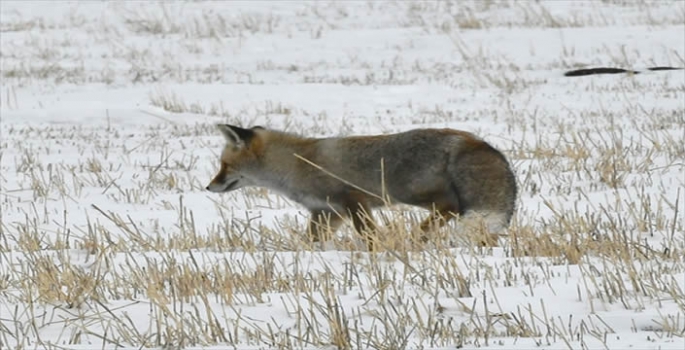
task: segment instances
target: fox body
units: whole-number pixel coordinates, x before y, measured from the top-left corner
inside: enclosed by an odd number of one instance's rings
[[[517,188],[514,175],[505,157],[497,150],[471,133],[449,129],[420,129],[389,135],[322,138],[307,138],[288,133],[255,127],[249,129],[223,124],[217,126],[228,141],[221,156],[221,168],[206,189],[213,192],[226,192],[249,186],[264,187],[281,193],[307,208],[312,214],[308,229],[313,241],[320,241],[326,233],[334,232],[346,217],[350,218],[357,232],[365,236],[371,250],[371,237],[366,235],[376,227],[370,215],[370,209],[390,203],[402,203],[431,210],[431,214],[421,225],[422,231],[442,225],[456,215],[463,217],[476,216],[483,219],[489,231],[496,232],[506,228],[514,212]]]

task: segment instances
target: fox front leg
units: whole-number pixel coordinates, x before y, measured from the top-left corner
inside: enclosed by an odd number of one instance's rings
[[[374,248],[374,236],[377,232],[378,227],[373,219],[369,208],[361,204],[356,207],[348,208],[349,215],[351,219],[355,230],[364,240],[366,242],[368,251],[372,252]]]
[[[312,242],[320,242],[328,240],[330,235],[336,231],[342,222],[342,218],[337,214],[331,211],[325,210],[312,210],[310,219],[308,225],[308,233]]]

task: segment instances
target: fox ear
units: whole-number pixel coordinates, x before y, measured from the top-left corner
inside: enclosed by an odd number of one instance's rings
[[[237,146],[243,146],[249,143],[254,136],[255,132],[251,129],[246,129],[231,125],[227,124],[218,124],[217,126],[224,136],[228,142],[233,144]]]
[[[240,139],[238,135],[233,131],[232,126],[231,126],[227,124],[216,124],[217,127],[221,132],[229,143],[236,144],[240,143]]]

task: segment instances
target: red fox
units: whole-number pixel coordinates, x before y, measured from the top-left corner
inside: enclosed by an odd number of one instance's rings
[[[431,215],[419,226],[424,235],[430,229],[440,227],[457,215],[462,219],[478,217],[490,232],[497,233],[508,226],[514,213],[517,191],[515,176],[505,156],[487,143],[468,132],[450,129],[419,129],[388,135],[321,138],[308,138],[257,126],[248,129],[221,123],[218,127],[228,142],[223,150],[219,172],[205,189],[214,192],[229,192],[248,186],[264,187],[280,193],[307,208],[311,213],[307,231],[314,242],[326,240],[326,235],[334,233],[346,217],[350,219],[356,231],[366,239],[369,250],[373,249],[373,237],[369,236],[376,226],[371,217],[370,209],[390,203],[402,203],[431,210]]]

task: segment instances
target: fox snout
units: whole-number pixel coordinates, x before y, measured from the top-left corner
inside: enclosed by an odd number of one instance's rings
[[[206,189],[208,191],[217,193],[226,192],[242,187],[240,183],[240,178],[228,179],[224,177],[220,174],[210,182]]]
[[[212,179],[206,188],[208,191],[217,193],[226,192],[236,189],[241,187],[241,183],[242,176],[234,172],[228,171],[226,164],[222,163],[221,167],[216,175]]]
[[[206,188],[208,191],[217,193],[224,192],[225,185],[221,184],[213,183],[212,181]]]

